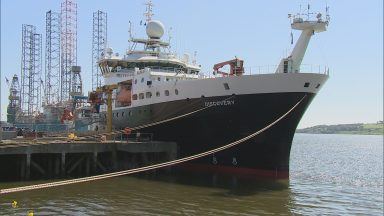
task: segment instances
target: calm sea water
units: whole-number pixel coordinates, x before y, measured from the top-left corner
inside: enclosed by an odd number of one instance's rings
[[[289,181],[263,181],[241,182],[234,179],[214,179],[202,176],[152,176],[136,177],[128,176],[89,183],[6,195],[0,197],[0,215],[26,215],[28,211],[33,210],[36,215],[268,215],[383,215],[383,136],[337,135],[320,135],[296,134],[294,140],[291,156],[291,175]],[[18,208],[12,208],[11,203],[15,199],[18,203]],[[10,187],[16,184],[0,184],[0,188]]]

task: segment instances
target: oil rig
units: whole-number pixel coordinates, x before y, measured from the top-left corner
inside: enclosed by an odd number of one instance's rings
[[[36,131],[49,131],[53,132],[73,129],[80,130],[82,129],[87,130],[87,125],[80,121],[76,122],[76,116],[86,117],[89,113],[86,108],[88,96],[84,96],[81,66],[78,65],[77,50],[77,20],[77,3],[73,0],[62,0],[59,9],[56,11],[50,10],[45,13],[45,41],[43,50],[42,34],[38,32],[36,26],[29,24],[22,24],[21,45],[21,69],[19,74],[15,74],[11,81],[7,80],[9,91],[9,104],[7,108],[7,122],[12,124],[18,128],[23,128]],[[95,11],[93,15],[92,52],[92,89],[94,90],[103,85],[102,76],[97,64],[106,49],[107,43],[107,14],[102,11]]]

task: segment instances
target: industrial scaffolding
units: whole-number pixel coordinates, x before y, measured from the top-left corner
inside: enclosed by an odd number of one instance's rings
[[[21,70],[21,99],[20,97],[21,111],[23,116],[28,116],[28,117],[36,115],[39,111],[41,106],[41,85],[42,51],[42,35],[36,33],[36,26],[23,24],[22,27],[22,47]]]
[[[60,78],[60,38],[61,34],[60,29],[60,13],[54,12],[50,11],[46,12],[46,36],[45,59],[45,86],[44,103],[48,105],[49,104],[55,104],[60,102],[60,89],[61,85]]]
[[[81,84],[78,81],[77,75],[80,75],[77,72],[73,73],[72,70],[72,66],[77,66],[77,5],[74,1],[70,0],[64,0],[61,4],[61,88],[60,101],[69,101],[71,98],[71,94],[78,91]]]
[[[98,66],[98,61],[103,57],[107,44],[107,13],[99,10],[98,11],[93,13],[93,25],[92,48],[92,90],[94,90],[98,87],[102,86],[102,76],[100,68]]]
[[[18,114],[19,114],[20,108],[20,91],[19,80],[17,75],[14,75],[11,82],[9,89],[9,95],[8,100],[9,98],[9,103],[7,109],[7,122],[11,123],[15,123],[17,113]]]

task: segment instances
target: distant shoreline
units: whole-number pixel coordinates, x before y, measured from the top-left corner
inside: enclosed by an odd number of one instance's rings
[[[368,135],[383,135],[384,130],[383,129],[383,122],[379,122],[377,123],[371,123],[363,124],[365,123],[348,124],[326,125],[319,125],[311,127],[296,130],[296,133],[320,134],[347,134]]]

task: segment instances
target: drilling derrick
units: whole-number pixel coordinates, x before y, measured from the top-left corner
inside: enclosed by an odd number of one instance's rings
[[[36,115],[39,110],[41,104],[40,103],[41,67],[42,43],[42,39],[41,34],[37,34],[35,26],[23,24],[22,27],[22,48],[21,71],[21,110],[23,115],[27,117],[31,117],[34,115]]]
[[[42,99],[42,93],[43,81],[41,75],[42,77],[42,70],[43,66],[42,61],[42,55],[43,51],[42,46],[42,34],[34,34],[34,50],[33,48],[34,54],[34,65],[35,69],[34,80],[35,84],[34,85],[36,93],[35,92],[36,102],[36,109],[34,109],[34,115],[39,114],[37,113],[41,111]]]
[[[72,66],[77,66],[77,5],[74,1],[70,0],[64,0],[61,4],[61,88],[60,101],[64,102],[70,100],[71,92],[78,90],[74,89],[74,90],[70,89],[75,85],[72,82],[72,78],[74,77],[74,73],[72,73]]]
[[[9,98],[9,103],[7,109],[7,122],[10,123],[15,123],[16,117],[20,110],[20,91],[19,80],[17,75],[14,75],[11,82],[9,89],[9,95],[8,100]]]
[[[102,85],[102,75],[99,67],[98,66],[98,62],[102,57],[107,45],[107,14],[102,11],[98,11],[93,13],[93,26],[92,49],[92,90],[96,90],[97,87],[101,87]]]
[[[44,101],[46,105],[53,104],[57,104],[60,100],[60,65],[60,13],[49,11],[46,14],[46,36],[45,59],[45,84]]]

